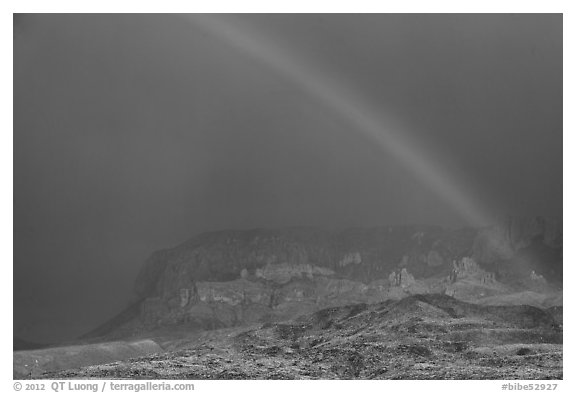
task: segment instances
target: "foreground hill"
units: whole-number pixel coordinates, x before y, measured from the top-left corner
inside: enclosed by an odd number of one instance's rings
[[[44,374],[39,377],[55,379],[76,378],[186,379],[562,379],[562,327],[556,316],[561,314],[558,309],[546,310],[530,306],[494,306],[470,304],[445,295],[413,295],[400,300],[390,300],[373,304],[359,304],[328,308],[281,323],[270,322],[249,327],[239,327],[209,331],[176,339],[164,336],[162,344],[166,352],[118,362]]]

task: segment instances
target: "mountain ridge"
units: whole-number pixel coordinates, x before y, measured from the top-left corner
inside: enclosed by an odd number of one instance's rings
[[[549,260],[524,266],[515,259],[540,238],[555,242],[556,248],[540,242],[550,255],[562,255],[557,246],[558,228],[539,219],[531,220],[522,219],[517,222],[510,220],[492,227],[447,229],[431,225],[384,226],[369,228],[326,229],[310,227],[213,231],[200,234],[174,247],[156,251],[146,260],[135,281],[135,291],[139,300],[115,318],[83,336],[88,339],[110,336],[133,335],[164,326],[183,324],[198,329],[213,329],[260,321],[286,319],[327,306],[363,302],[373,303],[388,298],[395,299],[418,293],[444,293],[469,301],[487,299],[486,304],[498,304],[498,299],[508,295],[507,301],[515,304],[527,298],[530,304],[541,306],[561,305],[561,296],[550,294],[558,292],[557,275],[547,273],[544,267]],[[525,296],[510,296],[525,291]]]

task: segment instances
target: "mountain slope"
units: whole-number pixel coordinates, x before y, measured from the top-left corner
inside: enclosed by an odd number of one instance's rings
[[[522,220],[517,223],[511,220],[507,227],[497,226],[479,230],[467,228],[455,230],[431,226],[394,226],[332,230],[308,228],[260,229],[241,231],[222,231],[201,234],[175,247],[154,252],[140,270],[134,286],[139,300],[114,318],[82,338],[113,340],[137,336],[160,329],[178,326],[191,330],[215,329],[285,320],[328,307],[357,303],[376,303],[388,299],[398,299],[412,294],[445,293],[462,300],[490,304],[529,304],[547,307],[561,305],[562,299],[559,285],[546,281],[557,276],[544,270],[545,264],[561,265],[561,248],[557,242],[556,226],[544,225],[547,221]],[[535,247],[556,250],[550,253],[533,253],[528,259],[525,250]]]
[[[415,295],[396,301],[390,300],[372,305],[360,304],[329,308],[280,323],[268,323],[247,328],[243,327],[213,331],[165,342],[167,352],[114,363],[46,374],[42,377],[56,379],[71,378],[216,379],[562,379],[562,328],[554,313],[531,306],[484,306],[463,302],[445,295]]]

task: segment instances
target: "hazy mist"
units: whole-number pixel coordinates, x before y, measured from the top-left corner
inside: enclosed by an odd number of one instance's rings
[[[177,244],[200,232],[216,229],[294,226],[348,227],[416,223],[462,226],[470,224],[454,206],[407,166],[353,126],[342,113],[296,82],[283,68],[261,58],[206,27],[211,19],[267,41],[266,45],[304,69],[311,69],[361,98],[415,148],[426,153],[426,160],[442,169],[442,176],[460,186],[475,203],[493,215],[562,216],[562,15],[288,15],[187,16],[183,15],[15,15],[14,25],[14,334],[36,341],[59,340],[81,334],[122,309],[132,297],[132,283],[142,262],[152,251]]]

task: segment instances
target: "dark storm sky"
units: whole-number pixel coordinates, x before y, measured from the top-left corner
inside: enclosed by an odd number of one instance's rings
[[[381,225],[399,223],[434,223],[453,226],[466,224],[459,213],[398,160],[381,150],[340,115],[275,68],[183,15],[17,15],[14,27],[14,278],[15,334],[35,340],[56,340],[84,332],[121,309],[131,296],[132,282],[143,260],[154,250],[175,245],[197,233],[217,229],[309,225],[335,227]],[[270,47],[352,89],[381,114],[401,120],[399,132],[424,149],[455,183],[462,184],[480,205],[495,214],[562,216],[562,15],[243,15],[217,19],[265,39]]]

